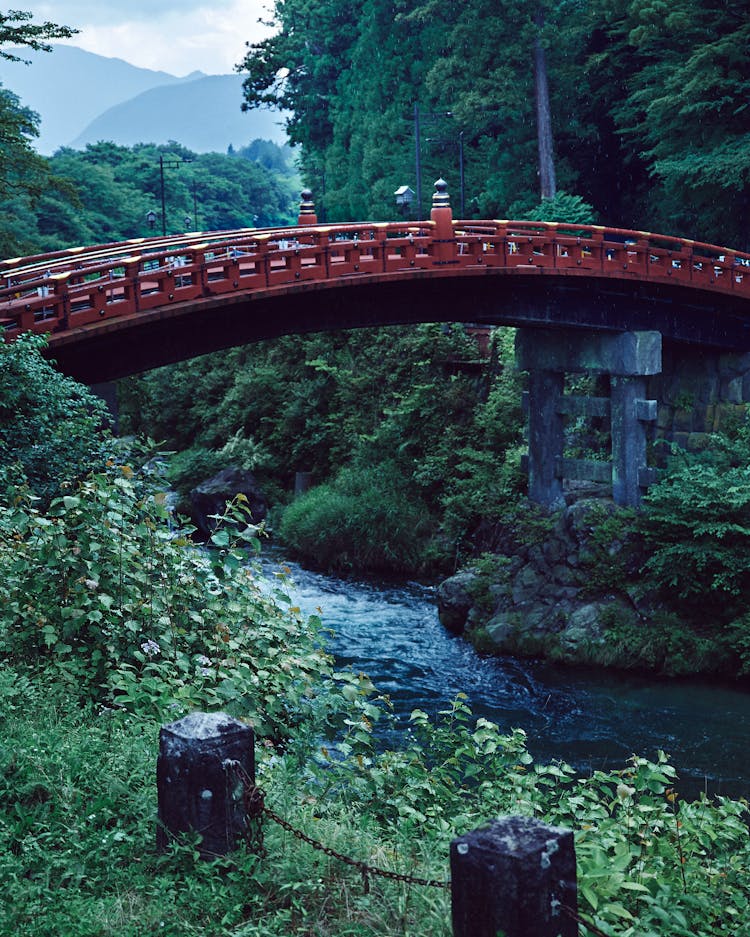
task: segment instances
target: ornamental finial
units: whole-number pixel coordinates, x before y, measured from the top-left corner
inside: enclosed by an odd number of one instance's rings
[[[432,197],[432,208],[439,208],[450,207],[450,197],[447,191],[448,185],[446,181],[441,176],[434,184],[436,190]]]

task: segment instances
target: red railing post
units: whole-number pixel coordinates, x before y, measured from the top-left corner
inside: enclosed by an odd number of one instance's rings
[[[453,228],[452,210],[450,204],[450,198],[447,192],[447,183],[441,178],[434,183],[436,190],[432,198],[431,220],[434,224],[433,231],[433,253],[434,263],[442,265],[456,261],[456,245]]]
[[[298,225],[303,226],[314,225],[318,223],[315,205],[313,201],[313,192],[309,189],[304,189],[301,193],[301,200],[298,218]]]

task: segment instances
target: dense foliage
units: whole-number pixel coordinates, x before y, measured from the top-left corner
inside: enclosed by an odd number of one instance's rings
[[[750,67],[747,59],[748,25],[744,10],[723,0],[571,0],[527,6],[504,0],[437,4],[432,0],[359,0],[343,5],[334,0],[285,0],[273,6],[279,33],[251,46],[244,63],[246,104],[275,103],[291,111],[290,138],[301,145],[303,168],[324,212],[332,218],[393,215],[393,191],[405,182],[415,187],[415,104],[421,116],[422,212],[427,211],[430,183],[442,174],[449,182],[455,206],[459,196],[459,141],[464,149],[467,217],[519,217],[539,202],[533,51],[538,41],[546,52],[558,186],[592,204],[603,223],[654,230],[746,247],[750,117],[746,104]]]
[[[333,567],[415,572],[435,564],[451,566],[471,545],[483,522],[519,490],[520,385],[512,363],[512,331],[497,331],[489,360],[480,360],[476,340],[459,327],[447,330],[432,324],[415,328],[367,329],[307,337],[289,337],[196,360],[126,382],[120,393],[123,429],[146,432],[173,448],[188,451],[173,462],[173,480],[185,490],[224,464],[239,463],[255,472],[273,503],[284,504],[293,490],[295,472],[311,472],[313,484],[329,486],[296,503],[281,527],[291,545],[309,560]],[[342,550],[341,538],[356,528],[366,539]],[[384,523],[367,525],[367,511],[375,511]]]
[[[39,116],[24,106],[16,94],[0,85],[0,200],[19,195],[37,195],[47,188],[56,187],[65,192],[65,184],[52,174],[48,162],[37,154],[33,148],[33,138],[38,135]],[[2,46],[50,51],[48,40],[71,37],[77,30],[49,22],[33,23],[31,13],[17,10],[0,11],[0,58],[24,64],[26,59]],[[3,225],[0,229],[0,254],[7,257],[13,253],[14,242],[8,237]]]
[[[750,412],[746,414],[734,433],[712,436],[710,447],[700,455],[686,453],[675,448],[668,471],[659,484],[651,488],[645,500],[645,510],[635,526],[647,558],[640,572],[646,588],[654,588],[667,608],[671,609],[681,622],[692,626],[692,640],[703,641],[719,670],[723,655],[730,654],[730,667],[745,675],[750,673],[750,612],[748,608],[750,583]],[[674,654],[679,657],[680,649],[675,643]]]
[[[161,170],[163,164],[167,234],[191,230],[220,230],[291,223],[298,206],[299,186],[290,150],[266,141],[256,141],[229,154],[197,154],[177,144],[162,146],[141,143],[131,148],[104,142],[89,145],[82,152],[63,147],[44,163],[55,178],[66,182],[29,197],[27,193],[0,193],[0,210],[6,219],[1,234],[5,251],[17,253],[56,249],[73,245],[104,243],[162,233]],[[149,211],[155,215],[153,228],[147,221]]]
[[[104,403],[82,386],[59,373],[41,354],[46,339],[27,333],[11,345],[0,340],[0,484],[28,484],[34,495],[47,501],[64,485],[69,486],[89,471],[93,462],[105,459],[109,415]]]

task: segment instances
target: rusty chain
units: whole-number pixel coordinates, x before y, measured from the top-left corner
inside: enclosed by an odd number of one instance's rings
[[[259,821],[265,815],[283,829],[313,848],[358,870],[362,876],[365,893],[369,893],[369,877],[374,876],[404,883],[437,888],[450,888],[451,884],[450,880],[433,880],[382,869],[345,855],[315,839],[294,826],[265,804],[265,792],[258,786],[239,762],[234,760],[226,760],[223,764],[225,771],[233,770],[242,786],[243,794],[243,802],[249,821]],[[611,937],[568,905],[562,904],[559,909],[569,918],[588,929],[596,937]],[[249,841],[258,854],[265,855],[262,829],[258,828],[249,834]]]
[[[450,880],[440,880],[428,879],[383,869],[345,855],[317,840],[295,827],[265,804],[265,795],[263,789],[258,787],[239,762],[227,759],[223,764],[226,771],[233,770],[242,784],[244,805],[249,820],[258,820],[265,815],[286,831],[313,848],[358,870],[362,876],[365,892],[369,892],[369,877],[378,877],[409,884],[440,888],[450,888]],[[254,840],[263,851],[262,832],[255,834]]]

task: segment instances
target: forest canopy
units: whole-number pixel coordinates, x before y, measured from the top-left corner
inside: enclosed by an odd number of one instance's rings
[[[673,233],[747,249],[750,243],[747,223],[750,186],[750,61],[747,56],[750,25],[742,5],[721,0],[563,0],[527,6],[506,0],[475,0],[440,4],[430,0],[284,0],[274,5],[278,34],[250,46],[243,64],[246,107],[273,103],[291,112],[288,125],[291,141],[300,145],[306,180],[316,194],[321,212],[331,219],[393,216],[395,188],[415,180],[415,105],[420,117],[419,148],[423,178],[422,211],[427,210],[431,182],[441,175],[449,181],[455,207],[459,201],[459,149],[463,150],[467,217],[520,217],[540,202],[535,114],[533,53],[538,43],[546,57],[558,188],[592,205],[601,223]]]

